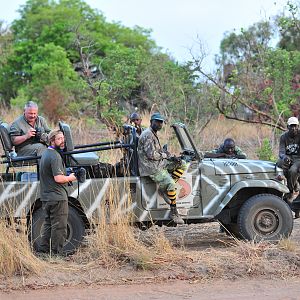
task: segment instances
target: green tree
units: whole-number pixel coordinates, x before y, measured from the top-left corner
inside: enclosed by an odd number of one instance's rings
[[[218,110],[227,118],[247,122],[264,124],[284,130],[286,125],[285,118],[291,114],[291,105],[299,103],[299,90],[293,90],[292,85],[292,80],[299,65],[299,52],[279,49],[274,49],[270,43],[277,29],[276,24],[272,24],[268,22],[261,22],[249,27],[247,30],[242,29],[240,34],[233,33],[227,34],[221,43],[221,54],[216,60],[220,71],[216,74],[207,74],[199,63],[200,60],[195,59],[193,67],[195,71],[209,80],[209,82],[219,89],[219,93],[211,94],[212,100],[215,104]]]
[[[139,27],[129,28],[117,22],[108,23],[101,12],[91,9],[83,0],[28,0],[25,5],[20,7],[20,18],[12,23],[12,43],[11,50],[7,58],[7,63],[0,66],[2,72],[6,75],[0,84],[0,93],[7,87],[6,100],[8,104],[13,98],[13,103],[22,103],[26,98],[43,99],[45,107],[48,101],[57,103],[62,102],[69,112],[75,113],[79,110],[95,117],[109,119],[109,122],[120,122],[120,116],[126,112],[132,105],[136,105],[143,109],[150,109],[153,101],[158,104],[158,108],[167,112],[175,117],[184,117],[188,120],[194,113],[194,108],[189,105],[198,101],[197,91],[193,85],[192,73],[189,68],[180,66],[167,55],[161,54],[160,49],[151,38],[151,30]],[[170,103],[172,110],[169,109],[166,103]]]
[[[300,9],[299,4],[294,3],[291,1],[287,1],[288,9],[288,16],[284,15],[277,16],[277,23],[279,27],[280,39],[279,43],[279,47],[288,51],[300,51]],[[299,71],[300,73],[300,66]]]

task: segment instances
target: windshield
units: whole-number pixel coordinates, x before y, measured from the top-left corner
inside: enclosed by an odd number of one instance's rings
[[[194,148],[191,142],[187,132],[186,128],[184,124],[177,123],[172,126],[174,129],[179,142],[182,150],[185,151],[194,151]]]

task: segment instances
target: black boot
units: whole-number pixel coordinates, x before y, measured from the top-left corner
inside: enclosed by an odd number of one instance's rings
[[[171,221],[172,219],[174,223],[180,225],[184,224],[184,221],[180,216],[176,207],[177,206],[170,206],[170,215]]]

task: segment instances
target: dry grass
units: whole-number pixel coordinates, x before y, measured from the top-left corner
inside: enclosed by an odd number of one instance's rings
[[[5,276],[18,275],[41,274],[45,267],[45,263],[40,260],[33,254],[29,244],[27,236],[24,231],[19,231],[15,229],[18,226],[12,221],[10,225],[5,221],[1,219],[0,224],[0,274]]]
[[[274,134],[273,130],[269,127],[252,124],[248,124],[231,120],[224,119],[221,115],[215,120],[210,122],[198,136],[194,134],[194,138],[200,150],[204,151],[210,150],[216,148],[227,138],[232,138],[236,141],[236,145],[242,148],[243,151],[247,153],[248,157],[252,159],[257,159],[257,150],[262,146],[262,142],[265,138],[269,139],[273,148],[273,153],[277,156],[279,137],[274,138]]]
[[[155,235],[148,239],[146,243],[140,239],[131,223],[132,213],[125,213],[130,211],[131,201],[130,196],[122,199],[121,193],[116,182],[111,184],[105,197],[106,201],[102,203],[100,210],[100,215],[99,220],[94,224],[95,231],[86,238],[86,246],[80,254],[79,259],[86,262],[97,261],[102,265],[109,268],[118,266],[124,264],[129,264],[136,269],[151,270],[157,267],[157,259],[163,252],[166,256],[172,249],[167,239],[162,235]],[[125,182],[122,191],[129,195],[129,183]]]

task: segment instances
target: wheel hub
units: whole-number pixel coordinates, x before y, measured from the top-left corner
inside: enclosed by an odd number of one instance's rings
[[[255,222],[254,224],[257,231],[264,234],[269,234],[277,230],[279,224],[279,220],[277,215],[274,211],[268,210],[263,210],[258,213],[255,218]]]

